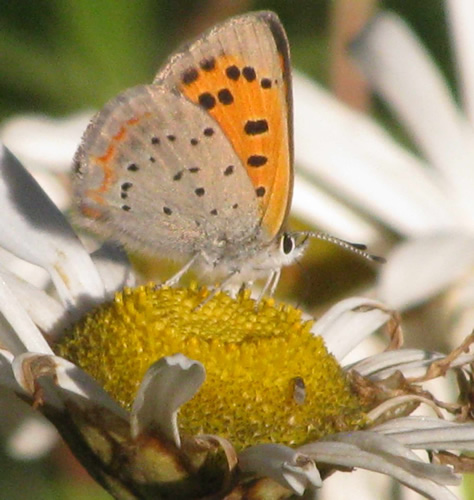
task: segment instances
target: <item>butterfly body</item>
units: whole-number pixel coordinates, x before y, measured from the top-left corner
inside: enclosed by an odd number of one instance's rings
[[[363,245],[355,245],[322,233],[286,233],[284,229],[291,204],[293,185],[293,149],[292,104],[289,49],[285,33],[277,16],[271,12],[257,12],[235,17],[216,26],[174,54],[158,73],[153,83],[128,89],[110,101],[93,119],[86,131],[74,159],[74,183],[80,224],[107,238],[116,240],[132,250],[188,262],[168,283],[174,283],[192,266],[200,267],[214,278],[223,279],[223,284],[242,283],[267,275],[266,289],[274,291],[283,266],[291,264],[304,250],[309,236],[330,241],[372,260],[382,262],[380,258],[367,254]]]

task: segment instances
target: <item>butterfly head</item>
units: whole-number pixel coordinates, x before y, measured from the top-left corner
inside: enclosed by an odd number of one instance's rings
[[[270,271],[276,271],[286,266],[293,264],[304,252],[309,242],[308,236],[302,233],[292,232],[283,232],[278,236],[268,245],[258,250],[252,258],[247,258],[242,267],[242,271],[248,270],[250,275],[258,275],[261,270],[265,275]]]
[[[312,238],[323,240],[341,247],[368,260],[379,263],[384,263],[385,259],[371,254],[366,251],[366,246],[362,244],[348,242],[322,232],[302,231],[300,232],[284,232],[279,235],[262,254],[257,257],[257,261],[265,257],[265,262],[259,262],[256,267],[275,270],[292,264],[302,256],[310,242]]]
[[[275,251],[276,255],[275,256],[281,263],[281,267],[289,265],[296,261],[300,257],[302,256],[309,243],[309,237],[307,234],[299,232],[283,232],[275,241],[276,248]]]

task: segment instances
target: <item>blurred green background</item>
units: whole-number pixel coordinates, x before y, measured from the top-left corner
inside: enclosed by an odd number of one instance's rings
[[[10,1],[3,0],[0,4],[0,122],[11,116],[23,113],[40,113],[60,117],[79,110],[99,108],[109,99],[125,88],[150,81],[162,62],[178,44],[230,15],[250,10],[269,9],[277,12],[286,28],[291,47],[294,65],[328,87],[331,61],[329,40],[332,14],[336,2],[327,0],[277,0],[271,1],[215,0],[211,1],[173,0],[35,0]],[[91,481],[74,461],[65,448],[59,445],[52,454],[42,460],[26,463],[13,460],[0,449],[0,498],[5,500],[46,499],[104,499],[110,497]],[[454,72],[445,25],[444,4],[441,0],[410,2],[402,0],[378,1],[378,8],[389,8],[399,13],[410,23],[441,66],[449,81],[454,82]],[[404,137],[377,100],[373,110],[398,136]]]
[[[262,1],[223,0],[219,1],[163,0],[99,0],[92,2],[85,0],[25,0],[18,2],[0,2],[0,118],[26,111],[35,111],[61,116],[79,109],[99,108],[107,100],[126,87],[149,81],[165,58],[180,42],[210,26],[219,20],[235,13],[259,9],[271,9],[277,12],[286,28],[291,45],[294,65],[323,82],[327,82],[328,66],[328,41],[331,7],[335,2],[320,0],[300,0],[293,2],[286,0]],[[439,0],[420,2],[408,2],[401,0],[379,2],[379,7],[394,9],[409,21],[448,74],[452,75],[444,22],[443,2]]]

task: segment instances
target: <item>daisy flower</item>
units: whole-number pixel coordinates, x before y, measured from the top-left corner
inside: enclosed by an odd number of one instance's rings
[[[339,363],[364,339],[385,324],[391,332],[392,348],[401,342],[396,316],[377,302],[363,298],[342,300],[314,323],[303,318],[300,311],[267,299],[256,304],[247,290],[234,299],[221,292],[200,308],[209,291],[193,285],[187,288],[128,287],[132,282],[126,262],[108,247],[90,256],[56,207],[8,149],[1,150],[0,199],[4,230],[0,236],[1,246],[48,271],[55,286],[54,297],[1,269],[0,309],[6,321],[1,333],[0,384],[47,416],[91,475],[116,498],[155,498],[160,495],[188,498],[248,498],[287,498],[317,491],[331,473],[359,468],[384,474],[431,499],[456,499],[447,486],[459,484],[461,464],[469,464],[469,458],[452,454],[453,450],[474,451],[474,425],[469,422],[470,401],[462,387],[470,382],[472,356],[464,354],[472,338],[448,356],[416,350],[393,349],[345,366]],[[453,367],[459,371],[460,403],[439,402],[423,385],[426,380],[440,377]],[[432,417],[408,416],[421,404],[433,410]],[[426,463],[412,450],[427,450],[434,461]]]

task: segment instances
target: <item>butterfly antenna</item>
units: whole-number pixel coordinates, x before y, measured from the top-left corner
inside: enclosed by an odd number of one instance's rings
[[[352,243],[338,238],[323,232],[302,232],[303,235],[307,237],[311,237],[331,243],[350,251],[368,260],[382,264],[386,263],[386,259],[382,257],[371,254],[367,251],[367,246],[363,244],[356,243]]]

